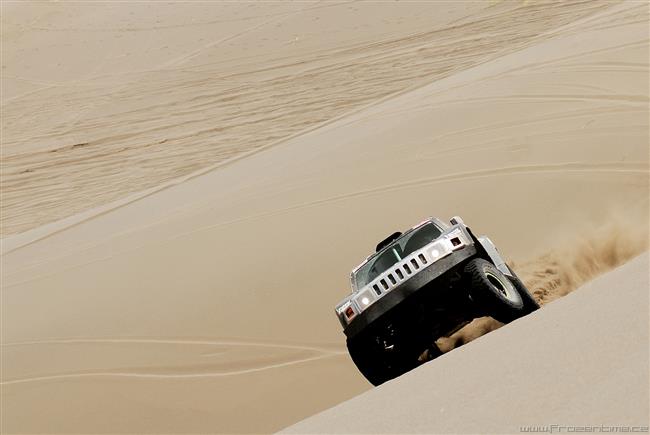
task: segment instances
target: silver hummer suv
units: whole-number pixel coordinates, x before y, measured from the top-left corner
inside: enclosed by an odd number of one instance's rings
[[[335,311],[344,329],[350,356],[362,374],[374,385],[378,385],[396,377],[442,354],[434,342],[441,337],[447,337],[475,318],[489,316],[505,324],[536,310],[539,306],[499,253],[495,246],[487,236],[475,237],[460,217],[453,217],[448,224],[436,218],[430,218],[403,233],[394,233],[378,244],[374,253],[351,272],[352,293],[337,305]]]

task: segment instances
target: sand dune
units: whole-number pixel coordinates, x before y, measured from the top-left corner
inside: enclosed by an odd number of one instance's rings
[[[2,430],[8,432],[179,432],[259,433],[275,431],[370,389],[348,358],[333,306],[348,290],[347,274],[385,235],[435,214],[445,219],[459,213],[476,233],[488,233],[542,302],[552,301],[647,249],[648,196],[648,7],[640,3],[411,3],[377,5],[352,3],[198,6],[178,14],[170,7],[107,5],[93,11],[80,4],[48,4],[37,10],[3,3],[3,86],[12,92],[3,96],[2,197]],[[50,55],[35,55],[51,38],[52,52],[74,60],[81,51],[91,60],[39,72]],[[100,69],[93,70],[103,45],[112,53]],[[450,348],[474,337],[469,335],[450,343]],[[224,165],[226,159],[257,151]],[[171,53],[155,50],[166,43]]]
[[[3,82],[3,107],[2,190],[3,196],[2,235],[15,234],[113,200],[277,142],[381,98],[453,74],[550,37],[553,29],[606,8],[607,3],[558,3],[552,8],[533,3],[467,3],[458,6],[396,5],[341,2],[335,3],[190,5],[181,9],[173,5],[123,7],[108,3],[100,5],[79,4],[71,8],[60,4],[7,6]]]

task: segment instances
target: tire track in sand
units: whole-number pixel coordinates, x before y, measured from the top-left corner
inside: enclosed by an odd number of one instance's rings
[[[263,341],[222,340],[188,339],[183,340],[159,338],[154,339],[136,338],[72,338],[5,343],[1,345],[5,353],[13,348],[52,345],[135,345],[139,346],[148,345],[181,345],[235,348],[263,349],[265,348],[288,351],[297,351],[309,355],[304,357],[278,356],[273,357],[276,362],[257,363],[253,362],[252,367],[237,369],[210,370],[211,366],[203,360],[196,363],[186,362],[181,366],[175,366],[173,370],[167,369],[165,373],[160,373],[161,363],[151,367],[147,370],[141,367],[132,369],[124,368],[112,370],[103,369],[78,371],[10,379],[0,381],[2,386],[57,380],[104,377],[114,377],[144,379],[160,379],[164,380],[224,377],[249,374],[306,363],[339,356],[346,354],[344,350],[336,350],[336,346],[320,346],[278,343]],[[200,358],[206,358],[223,355],[226,351],[222,351],[209,353],[203,352]],[[207,371],[196,371],[201,367]]]

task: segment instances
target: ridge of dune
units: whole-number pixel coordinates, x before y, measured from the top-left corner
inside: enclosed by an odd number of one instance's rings
[[[308,434],[413,433],[517,433],[530,426],[547,433],[552,425],[559,433],[560,427],[596,427],[591,430],[567,429],[576,432],[607,432],[634,432],[633,427],[639,432],[647,432],[650,418],[648,332],[648,266],[650,258],[647,252],[628,263],[590,282],[570,295],[463,348],[443,356],[383,385],[280,431],[280,433]]]

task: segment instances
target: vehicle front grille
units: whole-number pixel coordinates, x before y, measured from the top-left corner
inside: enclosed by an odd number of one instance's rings
[[[379,297],[381,296],[408,279],[422,269],[436,260],[427,255],[426,248],[430,249],[430,245],[404,259],[373,280],[369,285]]]

